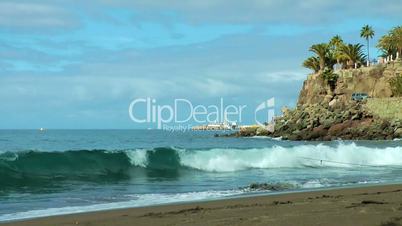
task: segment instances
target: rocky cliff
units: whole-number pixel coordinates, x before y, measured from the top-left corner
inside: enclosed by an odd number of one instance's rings
[[[389,63],[390,64],[378,65],[367,68],[344,70],[336,72],[338,78],[335,84],[331,86],[326,82],[321,74],[316,74],[310,75],[304,83],[299,96],[297,107],[294,109],[284,109],[283,115],[275,120],[275,132],[269,135],[292,140],[322,140],[345,139],[392,139],[402,137],[402,98],[396,96],[394,92],[390,81],[398,76],[402,75],[402,61]],[[368,100],[358,102],[351,100],[352,93],[359,92],[367,93],[370,97]]]
[[[392,80],[402,77],[402,61],[378,65],[372,67],[337,71],[337,81],[331,85],[325,80],[322,74],[312,74],[305,80],[295,109],[283,108],[283,115],[275,119],[274,133],[269,131],[263,127],[250,127],[246,130],[242,130],[230,136],[263,136],[282,137],[282,139],[295,140],[333,140],[337,139],[352,140],[378,140],[402,138],[402,90],[398,89],[396,94]],[[371,97],[366,100],[362,101],[354,101],[351,97],[354,92],[366,93]],[[402,88],[402,83],[398,85]]]
[[[320,74],[316,74],[310,75],[304,83],[298,99],[298,105],[320,104],[323,105],[328,104],[332,105],[336,103],[343,105],[346,105],[350,102],[352,93],[357,92],[362,92],[366,93],[373,98],[386,98],[395,96],[390,85],[390,80],[402,74],[402,61],[394,62],[387,64],[383,64],[372,66],[373,67],[337,71],[338,78],[334,89],[332,90],[330,86],[326,84],[326,83]]]

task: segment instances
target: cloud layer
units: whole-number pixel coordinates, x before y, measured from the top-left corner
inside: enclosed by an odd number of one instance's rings
[[[268,98],[276,96],[277,110],[284,105],[294,106],[301,85],[308,72],[301,67],[302,60],[309,55],[307,49],[313,43],[326,41],[335,34],[340,34],[348,42],[360,42],[359,28],[366,23],[373,25],[376,31],[374,42],[388,29],[401,21],[401,4],[396,1],[377,2],[357,1],[275,1],[265,0],[237,1],[218,0],[194,1],[122,1],[92,0],[88,1],[40,0],[34,1],[0,1],[0,116],[7,119],[0,124],[0,128],[128,128],[149,127],[153,125],[138,125],[130,122],[127,111],[128,105],[133,98],[152,96],[165,104],[175,98],[186,98],[198,103],[214,103],[222,97],[229,103],[247,105],[252,108]],[[252,123],[253,115],[248,115],[247,122]]]

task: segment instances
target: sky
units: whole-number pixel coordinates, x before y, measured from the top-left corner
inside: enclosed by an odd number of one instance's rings
[[[376,35],[372,41],[371,56],[380,54],[374,47],[378,39],[390,29],[402,22],[402,4],[400,0],[377,1],[366,0],[340,1],[306,0],[302,1],[284,0],[204,0],[200,1],[162,0],[90,0],[86,1],[72,0],[13,1],[0,0],[0,129],[34,129],[38,128],[61,129],[126,129],[155,127],[152,123],[135,123],[129,118],[128,109],[131,101],[137,98],[154,98],[157,104],[172,104],[175,98],[185,98],[195,104],[218,104],[221,98],[228,104],[249,106],[242,123],[253,123],[255,107],[271,97],[275,97],[275,108],[278,113],[283,106],[294,107],[302,84],[310,71],[301,66],[304,59],[311,55],[307,49],[314,43],[327,42],[333,35],[341,35],[345,42],[366,44],[359,36],[361,27],[367,23],[374,28]]]

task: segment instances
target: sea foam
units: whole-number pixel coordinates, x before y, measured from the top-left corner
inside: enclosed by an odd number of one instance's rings
[[[244,149],[222,148],[203,150],[193,150],[175,149],[179,157],[181,166],[204,171],[217,172],[229,172],[257,168],[279,168],[283,167],[292,168],[317,167],[351,167],[402,166],[402,146],[380,148],[374,147],[359,146],[354,143],[341,143],[332,146],[321,144],[312,144],[300,145],[291,147],[275,146],[267,148],[258,148]],[[132,163],[138,166],[146,167],[149,163],[144,150],[138,150],[128,153]]]

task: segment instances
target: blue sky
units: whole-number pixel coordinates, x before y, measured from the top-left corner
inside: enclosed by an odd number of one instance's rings
[[[359,36],[359,29],[366,24],[372,25],[376,32],[373,43],[388,30],[402,21],[402,3],[396,0],[384,1],[327,1],[315,0],[295,1],[251,0],[247,1],[227,0],[181,1],[177,0],[166,1],[92,0],[86,1],[70,0],[16,1],[0,0],[0,128],[114,128],[146,128],[154,125],[141,125],[131,122],[127,112],[130,101],[136,98],[152,97],[163,103],[169,103],[176,98],[186,98],[197,104],[217,104],[222,96],[228,104],[247,105],[251,110],[245,115],[245,123],[252,123],[254,106],[271,97],[275,97],[278,111],[282,106],[294,106],[301,86],[309,71],[301,67],[302,60],[310,55],[307,48],[314,43],[325,42],[338,33],[346,42],[366,44]],[[377,49],[371,48],[371,56],[378,54]]]

